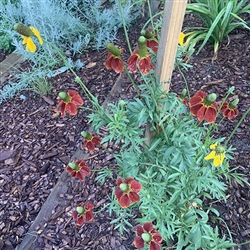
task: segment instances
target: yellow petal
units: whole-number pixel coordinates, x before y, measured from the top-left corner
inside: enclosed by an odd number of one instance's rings
[[[203,159],[206,159],[204,160],[214,159],[215,157],[216,152],[214,151],[213,151]]]
[[[183,46],[184,42],[185,34],[182,32],[181,31],[179,38],[179,42],[178,40],[179,45]]]
[[[22,35],[21,38],[22,36],[23,40],[22,44],[27,44],[27,39],[28,37]]]
[[[43,42],[43,41],[40,35],[40,32],[32,26],[30,26],[30,28],[35,35],[39,41],[39,42],[42,46]]]
[[[217,147],[218,143],[217,141],[216,143],[215,143],[211,145],[210,144],[210,149],[215,149]]]
[[[33,41],[29,36],[27,39],[26,51],[28,51],[34,53],[36,50],[36,46]]]

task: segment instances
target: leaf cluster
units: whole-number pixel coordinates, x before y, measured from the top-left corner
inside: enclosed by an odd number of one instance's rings
[[[208,41],[209,42],[214,44],[214,51],[217,52],[219,45],[232,31],[241,26],[249,30],[250,29],[245,20],[242,19],[241,14],[250,14],[250,5],[247,0],[195,0],[193,3],[187,4],[186,13],[189,14],[193,14],[201,20],[203,26],[199,27],[189,27],[188,30],[191,30],[188,40],[189,40],[193,47],[200,41],[202,42],[197,53],[199,53]]]

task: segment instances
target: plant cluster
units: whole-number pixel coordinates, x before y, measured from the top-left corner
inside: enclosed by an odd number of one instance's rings
[[[187,9],[186,13],[188,14],[192,13],[199,18],[203,25],[202,27],[190,27],[187,29],[191,31],[189,34],[189,39],[191,46],[195,46],[199,41],[203,41],[197,52],[198,54],[208,41],[214,45],[215,58],[218,51],[219,45],[223,40],[227,39],[229,34],[237,28],[243,27],[250,30],[250,28],[245,20],[240,17],[244,14],[250,15],[250,3],[246,0],[196,0],[191,3],[187,5]]]
[[[105,67],[118,73],[125,71],[132,82],[138,97],[130,101],[120,99],[117,103],[109,103],[107,109],[99,105],[97,98],[93,96],[75,72],[69,67],[75,78],[93,106],[93,111],[88,117],[90,122],[97,134],[82,131],[83,143],[82,148],[92,152],[99,146],[107,142],[113,142],[119,145],[120,152],[113,152],[117,166],[100,170],[98,180],[104,182],[106,177],[115,170],[118,177],[109,205],[110,213],[115,212],[118,217],[110,223],[115,223],[121,234],[131,225],[129,221],[135,208],[139,211],[140,217],[135,220],[141,224],[136,227],[136,235],[134,241],[134,247],[141,249],[146,247],[152,250],[160,250],[163,242],[168,246],[175,245],[176,249],[225,249],[236,245],[232,241],[220,236],[217,227],[213,228],[209,223],[209,219],[212,213],[219,218],[219,212],[210,206],[203,203],[205,199],[226,199],[225,192],[227,188],[225,181],[231,182],[232,177],[241,184],[246,181],[241,174],[235,173],[235,169],[230,168],[229,161],[232,157],[233,149],[228,144],[233,134],[246,115],[250,112],[250,107],[246,112],[228,138],[214,138],[212,133],[224,119],[234,119],[239,113],[237,108],[238,98],[228,103],[228,98],[233,92],[234,88],[230,88],[220,103],[215,94],[199,90],[190,98],[186,97],[186,89],[179,94],[163,91],[161,84],[154,75],[154,65],[152,59],[158,48],[158,35],[150,31],[143,31],[138,40],[138,49],[131,53],[126,66],[122,58],[122,50],[111,43],[107,44],[108,54]],[[77,114],[79,108],[84,108],[83,100],[75,89],[59,93],[58,108],[62,116]],[[72,215],[78,226],[94,219],[94,207],[92,202],[87,201],[78,204]],[[84,158],[68,163],[66,170],[74,178],[82,181],[92,172]],[[22,35],[34,40],[37,35],[29,33],[31,29],[24,26],[20,30],[17,25],[15,29]],[[141,76],[140,86],[135,84],[132,77],[133,72],[140,70]],[[99,129],[104,126],[110,132],[102,138],[98,136]],[[59,55],[67,65],[67,59],[58,51]],[[44,40],[45,45],[56,46]]]

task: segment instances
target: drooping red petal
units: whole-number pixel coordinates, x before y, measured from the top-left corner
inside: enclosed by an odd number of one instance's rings
[[[129,57],[128,62],[127,69],[131,72],[135,72],[137,69],[137,63],[139,56],[137,53],[138,53],[138,51],[134,51],[136,52],[132,52],[134,53]]]
[[[83,105],[84,102],[83,101],[81,97],[77,92],[72,98],[71,101],[71,103],[76,104],[74,105],[79,106]]]
[[[102,139],[97,136],[93,136],[92,141],[92,142],[95,146],[99,146],[101,141],[101,140]]]
[[[112,53],[108,52],[108,57],[104,64],[107,69],[110,70],[111,68],[111,62],[113,57]]]
[[[205,117],[205,113],[207,109],[206,107],[202,106],[201,107],[198,111],[196,115],[199,122],[201,122]]]
[[[134,181],[134,178],[129,177],[125,179],[124,182],[124,183],[129,184],[133,181]]]
[[[205,91],[200,90],[196,92],[194,96],[198,96],[202,98],[200,99],[205,99],[207,95],[207,93],[203,92]]]
[[[90,211],[94,209],[94,205],[90,202],[86,203],[85,207],[84,205],[85,210],[86,210]]]
[[[71,103],[66,103],[65,111],[69,114],[72,115],[76,115],[77,113],[77,108],[75,104]]]
[[[111,68],[117,73],[122,73],[124,69],[124,64],[121,58],[115,57],[111,62]]]
[[[144,233],[144,230],[142,226],[140,225],[139,224],[136,228],[136,233],[139,237],[140,236]]]
[[[134,243],[134,246],[139,249],[144,247],[144,242],[142,238],[138,236],[136,236],[133,243]]]
[[[154,68],[151,62],[151,58],[148,56],[149,57],[142,58],[139,62],[139,67],[142,73],[144,74],[148,74],[151,69],[155,69]]]
[[[91,142],[93,141],[89,141],[85,140],[84,143],[84,144],[87,148],[89,151],[89,152],[93,152],[95,149],[95,147],[93,143]]]
[[[73,171],[73,169],[71,167],[67,166],[66,168],[66,172],[72,173]]]
[[[74,212],[73,210],[72,216],[74,220],[77,220],[78,214],[79,213],[75,210]]]
[[[152,241],[151,240],[149,250],[160,250],[160,245]]]
[[[131,202],[129,196],[128,195],[123,193],[123,194],[118,201],[122,208],[126,208],[129,207]]]
[[[85,221],[83,216],[79,216],[81,217],[78,217],[76,224],[78,226],[82,226],[84,224],[84,220]]]
[[[121,177],[119,177],[116,181],[117,186],[118,186],[123,182]]]
[[[154,228],[152,223],[150,222],[146,222],[143,227],[145,231],[150,233],[153,229]]]
[[[159,51],[158,50],[158,42],[157,42],[154,40],[147,40],[147,47],[151,49],[155,52]]]
[[[158,233],[154,233],[152,236],[152,237],[155,243],[156,242],[158,244],[160,244],[162,241],[163,240],[160,234]]]
[[[58,109],[60,106],[61,117],[64,117],[65,115],[65,106],[66,108],[65,102],[61,100],[58,105]]]
[[[94,215],[92,211],[87,211],[85,215],[86,221],[92,221],[94,219]]]
[[[195,105],[191,107],[190,108],[190,112],[193,116],[197,116],[198,111],[204,106],[202,104],[198,104],[196,105]]]
[[[135,192],[130,192],[129,194],[129,198],[131,202],[139,202],[140,200],[140,196]]]
[[[115,195],[118,201],[119,201],[121,197],[123,194],[123,193],[119,187],[120,186],[116,187],[115,191]]]
[[[190,101],[190,107],[192,107],[196,105],[201,104],[203,99],[202,98],[198,96],[195,96],[191,98]]]
[[[216,109],[214,107],[210,107],[206,109],[205,114],[205,118],[207,122],[211,123],[215,122],[217,113]]]
[[[141,182],[140,184],[138,181],[133,180],[130,184],[130,186],[133,192],[139,192],[142,188]]]

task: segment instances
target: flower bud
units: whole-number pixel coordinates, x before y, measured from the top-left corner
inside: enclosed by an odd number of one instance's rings
[[[206,100],[212,103],[215,102],[215,101],[217,97],[215,93],[213,93],[209,94],[206,98]]]
[[[83,131],[81,133],[81,137],[82,135],[85,139],[90,140],[92,139],[92,135],[90,133]]]
[[[78,213],[79,214],[83,214],[84,212],[84,208],[82,206],[78,206],[76,209],[76,210]]]
[[[61,100],[66,101],[68,98],[68,94],[65,92],[60,92],[58,95]]]
[[[225,148],[222,146],[218,145],[215,150],[217,154],[221,154],[225,152]]]
[[[141,33],[141,35],[148,39],[150,39],[154,38],[154,34],[151,32],[147,30],[142,30]]]
[[[68,165],[71,169],[75,170],[77,168],[77,164],[76,164],[72,162],[71,161]]]
[[[141,236],[145,243],[146,242],[150,242],[151,241],[151,237],[150,233],[143,233]]]
[[[234,107],[235,109],[239,101],[239,98],[234,99],[230,104],[229,103],[230,108],[234,109]]]
[[[122,192],[126,192],[128,189],[128,184],[124,183],[121,183],[120,186],[119,186]]]
[[[16,23],[13,28],[16,31],[20,34],[26,37],[28,37],[35,36],[31,29],[28,27],[22,24],[18,23]]]
[[[146,42],[147,41],[145,37],[144,36],[140,36],[138,40],[138,44],[139,54],[140,58],[143,58],[148,56],[148,52]]]
[[[107,46],[106,46],[109,52],[118,57],[121,57],[121,53],[120,49],[117,48],[114,44],[110,43],[108,43]]]

